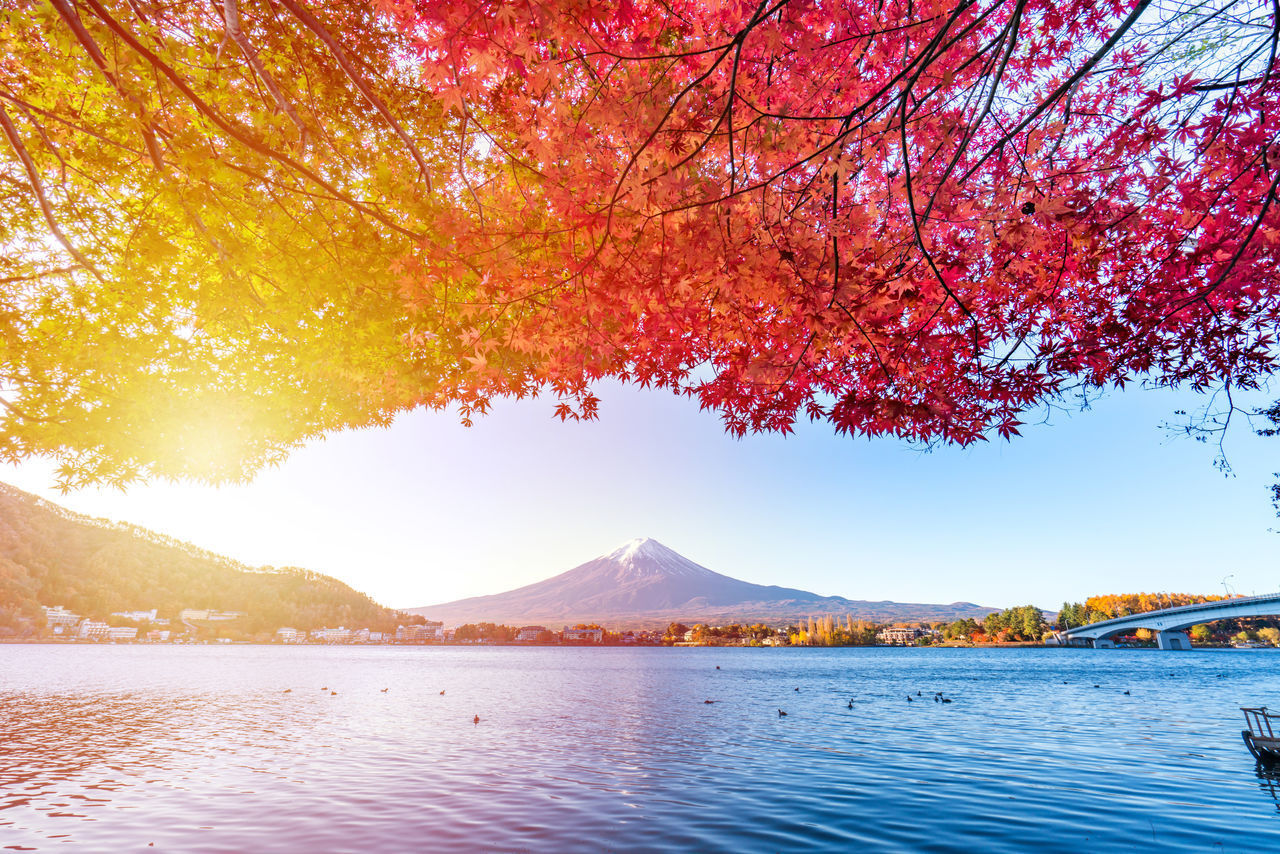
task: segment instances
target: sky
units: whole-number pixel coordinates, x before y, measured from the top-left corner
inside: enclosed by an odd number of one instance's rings
[[[1227,450],[1235,475],[1227,478],[1213,466],[1215,449],[1166,430],[1175,410],[1203,405],[1205,398],[1184,392],[1130,390],[1105,397],[1085,411],[1053,412],[1049,424],[1028,425],[1019,439],[924,452],[900,442],[835,436],[824,424],[801,424],[794,435],[727,436],[716,416],[666,392],[602,384],[602,418],[590,423],[560,423],[547,400],[502,402],[468,429],[451,412],[407,414],[389,428],[343,432],[301,448],[281,467],[263,472],[249,485],[218,488],[166,483],[60,495],[53,488],[52,465],[36,461],[0,468],[0,479],[81,513],[142,525],[253,565],[301,566],[333,575],[390,607],[414,607],[507,590],[568,570],[639,536],[652,537],[712,570],[756,583],[781,585],[856,599],[932,602],[968,601],[996,608],[1032,603],[1048,609],[1098,593],[1147,592],[1262,593],[1280,590],[1280,527],[1267,490],[1280,466],[1280,439],[1258,438],[1242,423],[1228,435]]]

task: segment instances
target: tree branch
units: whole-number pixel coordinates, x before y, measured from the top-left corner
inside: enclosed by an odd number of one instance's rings
[[[54,213],[45,193],[37,169],[2,103],[0,103],[0,126],[25,169],[33,191],[52,234],[79,265],[90,272],[101,282],[105,283],[105,278],[89,260],[78,250],[58,225]]]
[[[223,13],[226,33],[237,45],[254,71],[266,87],[279,107],[291,120],[299,130],[302,148],[309,144],[309,131],[293,107],[285,97],[273,78],[258,58],[258,53],[250,43],[241,28],[240,18],[236,0],[223,0]]]

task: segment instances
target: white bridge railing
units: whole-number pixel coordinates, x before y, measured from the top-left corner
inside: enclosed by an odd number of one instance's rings
[[[1139,613],[1101,621],[1059,632],[1060,637],[1066,645],[1077,640],[1091,640],[1097,646],[1111,636],[1140,628],[1155,630],[1158,634],[1157,640],[1162,649],[1190,649],[1190,642],[1183,630],[1195,625],[1223,619],[1280,615],[1280,592],[1259,596],[1234,598]]]

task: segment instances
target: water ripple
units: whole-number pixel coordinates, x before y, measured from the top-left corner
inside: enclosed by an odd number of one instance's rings
[[[88,851],[255,852],[396,852],[443,845],[493,851],[872,851],[991,852],[1129,850],[1253,852],[1280,849],[1280,781],[1257,772],[1239,739],[1239,705],[1276,704],[1275,653],[1022,650],[722,650],[702,649],[131,647],[2,646],[0,655],[0,850],[48,851],[75,842]],[[938,690],[955,702],[933,702]]]

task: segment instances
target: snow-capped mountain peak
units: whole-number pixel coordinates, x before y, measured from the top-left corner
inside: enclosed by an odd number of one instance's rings
[[[599,556],[602,558],[615,561],[625,561],[633,559],[639,556],[649,556],[659,552],[675,553],[657,541],[647,537],[639,537],[630,540],[608,554]]]
[[[717,576],[718,574],[692,561],[652,538],[640,537],[629,541],[608,554],[598,558],[592,563],[604,562],[618,566],[628,574],[636,576],[656,576],[679,577]]]

